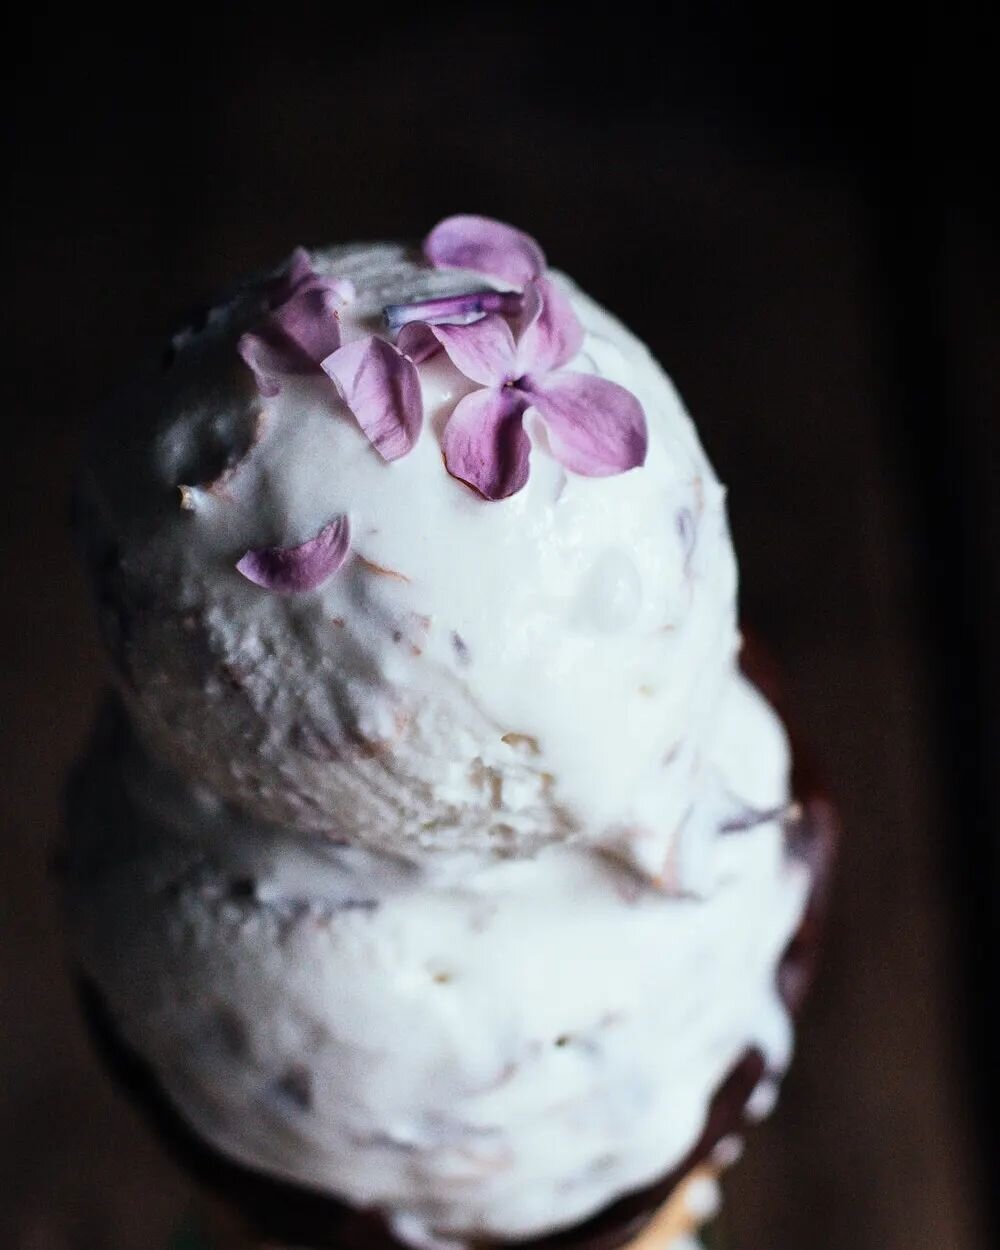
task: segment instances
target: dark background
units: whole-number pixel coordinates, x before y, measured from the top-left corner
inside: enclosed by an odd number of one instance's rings
[[[789,700],[824,762],[848,829],[823,979],[801,1030],[801,1049],[776,1115],[754,1135],[727,1188],[735,1250],[985,1250],[991,1244],[984,1198],[996,1132],[983,1111],[997,1041],[987,1015],[996,949],[991,910],[996,881],[997,536],[1000,322],[997,210],[986,181],[995,162],[994,47],[972,9],[813,8],[786,11],[712,1],[662,6],[656,23],[630,5],[481,7],[454,3],[364,10],[145,7],[132,18],[38,5],[6,42],[3,390],[5,437],[2,648],[3,830],[0,859],[0,1243],[22,1250],[155,1250],[186,1198],[186,1189],[97,1071],[75,1018],[43,870],[62,779],[88,728],[101,678],[99,654],[65,524],[69,477],[86,413],[201,300],[245,270],[273,264],[296,243],[420,235],[446,213],[476,210],[515,222],[652,344],[686,397],[729,495],[743,578],[743,612],[782,660]]]

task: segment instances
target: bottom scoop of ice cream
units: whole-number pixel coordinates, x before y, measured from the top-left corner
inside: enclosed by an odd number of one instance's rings
[[[402,1238],[527,1238],[574,1224],[679,1164],[699,1137],[714,1090],[749,1048],[760,1052],[772,1077],[790,1058],[790,1024],[778,992],[776,966],[804,908],[809,872],[788,851],[779,811],[788,795],[786,743],[775,716],[748,684],[736,680],[725,699],[714,751],[718,814],[703,896],[668,896],[613,860],[575,848],[549,847],[528,858],[462,864],[436,876],[401,862],[256,822],[151,762],[121,729],[100,740],[74,786],[64,879],[74,950],[125,1042],[143,1057],[180,1115],[215,1148],[256,1169],[383,1213]]]

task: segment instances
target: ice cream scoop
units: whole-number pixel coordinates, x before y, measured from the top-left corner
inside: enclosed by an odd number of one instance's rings
[[[268,293],[290,273],[255,284],[210,314],[201,332],[180,337],[168,370],[151,372],[114,406],[95,435],[80,495],[85,535],[122,693],[138,730],[152,750],[256,816],[417,861],[436,850],[519,855],[561,841],[608,849],[657,877],[698,856],[680,852],[710,834],[699,820],[707,754],[736,657],[735,566],[720,488],[673,387],[641,342],[562,276],[546,271],[545,292],[579,325],[565,366],[514,380],[539,393],[577,379],[626,391],[644,420],[643,464],[593,477],[573,469],[536,404],[521,397],[518,437],[530,442],[530,473],[515,494],[490,501],[450,470],[442,454],[462,401],[517,391],[467,377],[433,334],[478,378],[498,377],[453,344],[491,321],[513,342],[517,320],[494,313],[464,326],[418,323],[421,308],[456,307],[453,293],[500,284],[490,275],[433,266],[418,251],[391,244],[322,250],[296,262],[336,289],[330,373],[277,353]],[[344,400],[358,401],[351,370],[379,372],[371,342],[399,362],[419,392],[423,424],[406,453],[388,461]],[[412,318],[399,331],[387,327],[385,310]],[[537,346],[525,356],[536,367],[554,359]],[[418,365],[394,347],[407,336]]]
[[[487,859],[439,882],[397,861],[256,822],[152,763],[122,729],[107,733],[81,775],[70,811],[69,913],[81,970],[99,990],[125,1042],[145,1058],[181,1115],[211,1144],[252,1168],[382,1211],[405,1241],[470,1235],[512,1240],[571,1225],[676,1167],[699,1136],[712,1094],[747,1051],[759,1052],[771,1077],[783,1072],[790,1054],[790,1028],[775,970],[804,908],[811,878],[805,863],[788,854],[783,821],[772,814],[787,794],[787,751],[781,727],[751,686],[733,682],[722,705],[717,764],[722,784],[757,816],[748,827],[718,836],[712,845],[706,898],[678,897],[644,887],[632,871],[576,846],[552,845],[523,858]]]

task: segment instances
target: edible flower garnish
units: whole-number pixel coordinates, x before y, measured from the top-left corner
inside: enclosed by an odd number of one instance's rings
[[[292,255],[284,272],[271,282],[268,292],[268,312],[255,329],[241,335],[237,347],[239,354],[254,373],[260,393],[267,398],[280,392],[280,376],[286,374],[308,374],[319,370],[321,361],[341,345],[340,326],[337,308],[353,299],[354,291],[351,283],[321,276],[314,271],[304,249],[298,247]]]
[[[376,450],[388,462],[403,457],[412,449],[419,435],[423,419],[423,403],[418,372],[414,361],[406,357],[396,346],[375,335],[346,344],[324,359],[321,366],[334,383],[341,397]]]
[[[525,413],[533,409],[544,423],[550,451],[566,468],[586,476],[604,476],[623,472],[644,462],[647,445],[646,421],[640,403],[630,392],[612,381],[562,368],[579,352],[584,331],[564,294],[549,278],[531,280],[524,293],[524,307],[515,332],[504,318],[492,313],[468,325],[405,325],[399,337],[399,349],[425,355],[428,334],[442,346],[454,365],[480,388],[458,402],[445,428],[442,443],[447,470],[493,501],[518,492],[527,483],[531,445],[524,424]]]
[[[394,331],[411,322],[463,324],[476,320],[487,313],[494,312],[506,315],[517,315],[522,309],[523,295],[516,291],[498,291],[490,289],[451,296],[441,297],[405,304],[388,305],[382,310],[387,329]]]
[[[548,450],[567,469],[587,477],[620,474],[645,462],[648,431],[642,406],[632,393],[609,379],[565,369],[583,345],[584,330],[562,288],[548,276],[544,252],[531,237],[509,225],[485,217],[462,215],[444,219],[424,239],[424,257],[436,268],[472,270],[509,289],[481,289],[384,308],[385,320],[397,343],[375,335],[342,344],[338,309],[354,297],[352,284],[316,274],[304,249],[297,249],[282,274],[270,284],[265,320],[239,340],[239,352],[254,372],[260,392],[267,397],[279,392],[281,374],[324,371],[375,449],[389,462],[411,452],[423,427],[423,404],[418,365],[440,349],[478,389],[457,402],[443,431],[442,447],[448,471],[490,500],[504,499],[521,490],[528,480],[531,442],[523,422],[530,411],[544,426]]]
[[[387,461],[408,454],[420,433],[423,416],[422,399],[416,365],[385,340],[372,336],[343,345],[338,310],[357,296],[353,284],[347,280],[324,277],[314,271],[307,251],[297,247],[282,273],[267,286],[267,311],[262,321],[239,339],[238,352],[253,371],[261,394],[270,398],[279,393],[281,375],[326,372],[371,443]]]
[[[452,268],[465,269],[490,275],[517,288],[522,288],[530,281],[544,274],[547,266],[545,255],[536,241],[526,234],[507,224],[486,217],[471,215],[457,215],[445,219],[436,225],[424,241],[423,250],[426,259],[436,268]]]
[[[282,593],[297,593],[314,589],[324,582],[342,566],[348,554],[350,545],[350,526],[347,516],[339,515],[333,519],[312,538],[296,546],[285,548],[274,547],[248,550],[236,565],[236,569],[251,582],[266,589]]]
[[[418,364],[442,347],[462,374],[483,387],[458,402],[443,432],[443,449],[447,470],[493,501],[511,496],[527,483],[531,445],[523,421],[528,410],[535,411],[545,426],[550,451],[566,468],[586,476],[619,474],[644,462],[647,445],[646,420],[640,403],[628,390],[606,379],[563,369],[582,346],[584,331],[564,292],[547,276],[546,257],[534,239],[513,227],[488,218],[466,215],[445,218],[424,240],[423,253],[434,267],[470,269],[521,289],[517,291],[480,291],[386,308],[386,324],[398,331],[397,348]]]

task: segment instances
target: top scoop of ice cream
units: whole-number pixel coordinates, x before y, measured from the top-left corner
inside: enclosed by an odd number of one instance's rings
[[[551,842],[577,842],[621,855],[650,875],[683,878],[718,820],[701,821],[710,738],[737,648],[734,560],[725,519],[724,496],[670,381],[640,341],[561,274],[542,270],[549,299],[574,313],[583,330],[571,358],[548,371],[616,382],[641,406],[649,442],[642,465],[592,477],[534,404],[522,416],[532,446],[527,481],[507,498],[488,499],[450,472],[441,450],[458,401],[491,387],[494,374],[440,350],[425,360],[416,334],[415,365],[396,351],[382,310],[472,292],[512,292],[489,316],[518,334],[516,308],[526,275],[455,269],[404,245],[375,243],[297,254],[291,269],[251,285],[209,314],[204,328],[178,336],[170,366],[150,373],[113,407],[95,435],[80,495],[84,533],[123,696],[148,747],[253,815],[415,861],[445,850],[523,855]],[[359,352],[375,341],[376,364],[406,362],[391,382],[405,401],[416,379],[424,422],[406,455],[361,426],[342,372],[338,384],[315,364],[335,342]],[[325,324],[275,319],[275,289],[293,290],[296,268],[312,274]],[[319,536],[325,547],[296,584],[281,580],[281,554]]]

